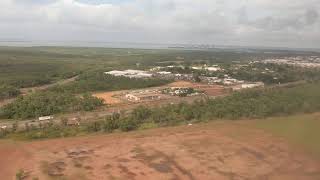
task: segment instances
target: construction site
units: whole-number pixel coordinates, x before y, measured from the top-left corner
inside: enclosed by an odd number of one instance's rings
[[[158,103],[165,102],[179,102],[182,100],[188,101],[188,99],[194,99],[206,97],[210,98],[214,97],[223,96],[230,92],[229,88],[223,86],[217,85],[210,85],[206,84],[196,83],[185,81],[177,81],[170,84],[164,86],[149,88],[133,90],[127,90],[106,92],[102,92],[94,93],[93,96],[103,99],[106,104],[113,106],[117,105],[134,104],[139,104],[155,102],[154,103],[160,102]]]

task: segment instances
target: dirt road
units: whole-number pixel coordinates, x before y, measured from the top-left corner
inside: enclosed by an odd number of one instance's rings
[[[249,120],[240,122],[219,122],[207,124],[158,129],[126,133],[117,133],[109,135],[98,135],[73,138],[28,142],[0,141],[0,168],[1,180],[13,179],[17,171],[21,169],[29,173],[28,180],[33,178],[46,179],[58,178],[65,179],[114,179],[161,180],[165,179],[198,180],[212,179],[221,180],[267,179],[274,180],[320,180],[320,161],[310,156],[306,153],[289,144],[283,139],[272,136],[262,131],[251,127]]]
[[[53,83],[40,86],[25,88],[21,88],[20,90],[23,95],[28,94],[30,92],[41,90],[43,90],[53,87],[57,85],[62,85],[67,84],[76,80],[78,76],[75,76],[67,79],[63,79],[59,81]]]

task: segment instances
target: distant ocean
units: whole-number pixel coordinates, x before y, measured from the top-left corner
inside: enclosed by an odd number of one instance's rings
[[[224,49],[240,51],[257,50],[279,50],[300,51],[307,51],[320,52],[320,49],[316,48],[297,48],[275,47],[241,46],[219,45],[184,44],[171,44],[143,43],[121,42],[99,42],[77,41],[70,41],[66,42],[62,41],[30,41],[8,40],[0,40],[0,46],[10,46],[25,47],[48,46],[54,46],[77,47],[91,47],[114,48],[121,48],[144,49],[187,49],[200,50],[198,49],[207,50],[218,50]]]

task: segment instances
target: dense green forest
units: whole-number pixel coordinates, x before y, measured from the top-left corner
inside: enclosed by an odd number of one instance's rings
[[[167,84],[172,81],[152,78],[148,79],[141,79],[122,77],[118,77],[110,75],[104,74],[104,72],[94,72],[96,71],[90,72],[90,71],[80,75],[77,80],[68,84],[51,88],[52,91],[59,92],[82,93],[86,92],[99,91],[105,91],[122,90],[133,89],[144,88],[163,85]]]
[[[77,59],[69,59],[69,57],[59,56],[56,54],[45,53],[36,51],[30,51],[22,49],[8,49],[0,48],[0,84],[6,84],[19,88],[36,86],[50,83],[54,81],[74,76],[75,75],[80,72],[83,68],[81,64],[77,64]]]
[[[5,106],[0,109],[0,118],[7,118],[22,119],[38,117],[46,115],[52,115],[52,114],[69,112],[78,111],[90,111],[95,109],[103,104],[102,100],[95,98],[88,94],[86,94],[80,97],[74,95],[69,93],[58,93],[50,91],[43,92],[38,92],[24,96],[20,96],[12,103]]]
[[[309,83],[296,86],[265,89],[245,90],[247,91],[237,92],[225,98],[209,99],[201,101],[197,101],[191,104],[181,103],[177,105],[169,105],[162,107],[153,109],[141,106],[135,109],[128,115],[120,114],[116,113],[111,116],[107,116],[104,120],[97,120],[99,121],[84,124],[78,127],[69,127],[62,125],[49,124],[40,128],[33,127],[21,132],[11,131],[2,131],[0,135],[3,137],[14,137],[30,139],[73,136],[79,134],[94,132],[111,132],[116,130],[129,131],[139,129],[168,126],[191,123],[222,119],[236,120],[244,118],[264,118],[272,116],[279,116],[300,113],[308,113],[320,111],[320,83]]]

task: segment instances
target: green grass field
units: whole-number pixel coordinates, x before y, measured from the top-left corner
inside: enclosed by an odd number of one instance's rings
[[[319,157],[320,157],[320,112],[315,114],[308,114],[291,116],[272,118],[268,118],[264,120],[258,120],[255,125],[259,128],[263,129],[275,135],[281,136],[285,138],[292,143],[302,146]]]

